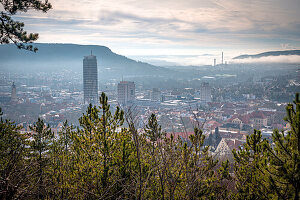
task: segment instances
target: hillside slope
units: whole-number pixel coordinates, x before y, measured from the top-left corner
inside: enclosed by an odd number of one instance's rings
[[[60,44],[47,44],[37,43],[33,45],[39,49],[37,53],[17,49],[15,45],[11,44],[5,45],[0,45],[0,67],[4,69],[24,70],[55,71],[63,69],[67,69],[75,71],[82,71],[82,63],[83,57],[92,53],[97,56],[98,67],[100,71],[105,71],[108,76],[115,75],[115,76],[128,75],[167,75],[174,72],[172,70],[161,67],[159,67],[130,59],[124,56],[119,55],[113,52],[108,48],[104,46],[92,45]]]

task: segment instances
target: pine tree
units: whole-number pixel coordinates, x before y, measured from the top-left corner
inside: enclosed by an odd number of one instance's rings
[[[1,0],[0,2],[5,10],[0,12],[0,44],[7,44],[12,42],[20,49],[24,49],[36,52],[39,49],[32,47],[34,46],[27,44],[33,42],[38,39],[38,33],[27,33],[24,29],[24,22],[14,21],[11,16],[16,14],[19,12],[26,12],[31,9],[46,12],[53,7],[51,5],[47,0],[43,3],[42,1],[38,0]]]
[[[12,121],[2,119],[2,113],[0,108],[0,164],[0,199],[20,199],[27,195],[31,191],[28,187],[29,181],[30,176],[28,163],[25,158],[29,154],[26,148],[28,136],[28,135],[19,133],[21,127],[16,126]]]
[[[52,139],[52,142],[49,154],[50,158],[50,162],[49,177],[51,180],[51,184],[49,187],[49,191],[51,198],[66,199],[71,196],[71,190],[69,182],[72,182],[71,175],[72,168],[73,164],[72,159],[72,153],[70,147],[73,143],[72,136],[74,129],[73,125],[69,125],[66,120],[63,125],[62,130],[58,132],[57,138]]]
[[[77,179],[76,187],[82,192],[84,198],[103,198],[107,199],[114,198],[118,195],[120,191],[116,191],[117,184],[120,180],[117,175],[117,171],[115,168],[116,160],[116,155],[120,150],[120,145],[117,138],[118,134],[117,130],[123,123],[123,112],[117,107],[113,116],[110,110],[110,107],[107,101],[107,96],[102,92],[100,99],[100,104],[99,108],[91,105],[88,108],[87,113],[82,116],[79,121],[82,128],[78,130],[76,134],[73,134],[73,140],[74,142],[72,146],[74,152],[75,166],[75,170],[74,172]],[[125,142],[125,150],[126,148],[126,140]]]
[[[33,172],[33,173],[37,175],[34,177],[34,183],[36,190],[37,191],[33,191],[36,199],[43,199],[47,198],[48,194],[47,187],[48,189],[49,182],[49,178],[48,173],[50,161],[49,151],[51,150],[51,144],[53,140],[54,135],[49,126],[50,125],[46,126],[43,120],[39,118],[38,117],[38,121],[31,127],[30,127],[33,132],[31,136],[31,141],[30,145],[31,149],[30,149],[32,154],[31,157],[34,163]]]
[[[145,148],[144,152],[145,154],[149,153],[149,159],[147,159],[147,163],[151,166],[148,171],[150,177],[148,182],[147,182],[149,190],[148,195],[153,198],[160,199],[165,199],[166,181],[166,169],[164,163],[165,161],[163,148],[162,143],[165,138],[165,133],[161,130],[161,126],[158,123],[156,116],[152,113],[148,119],[148,123],[144,129],[144,138],[149,141],[145,143],[144,149]],[[146,176],[147,178],[147,173]]]
[[[234,165],[234,169],[236,189],[236,199],[269,199],[265,173],[264,169],[266,165],[266,158],[264,152],[264,145],[267,144],[267,140],[262,140],[262,135],[260,131],[254,130],[254,133],[248,136],[247,135],[246,143],[236,151],[234,148],[233,153],[235,162]]]
[[[300,193],[300,104],[299,93],[297,93],[294,102],[287,105],[286,108],[287,115],[285,119],[288,123],[291,129],[287,132],[275,130],[273,132],[272,137],[274,144],[270,145],[265,145],[269,162],[267,169],[270,188],[273,192],[271,197],[274,199],[293,199],[298,200]]]

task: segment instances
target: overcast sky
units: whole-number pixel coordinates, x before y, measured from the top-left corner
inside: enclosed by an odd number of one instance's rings
[[[148,55],[152,56],[163,55],[204,55],[208,54],[213,57],[223,51],[227,58],[241,54],[250,53],[257,53],[270,50],[300,49],[300,0],[135,0],[49,0],[54,8],[47,13],[32,11],[25,13],[19,13],[14,19],[25,21],[25,27],[28,31],[41,33],[38,42],[70,43],[103,45],[122,55],[131,56],[139,56]]]

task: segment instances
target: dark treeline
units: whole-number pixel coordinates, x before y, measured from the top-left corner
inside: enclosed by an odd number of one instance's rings
[[[20,133],[18,128],[12,121],[0,119],[0,199],[292,199],[299,200],[300,176],[299,170],[300,164],[300,105],[299,94],[297,94],[294,102],[286,106],[287,114],[285,120],[290,124],[290,130],[287,134],[274,129],[272,143],[262,139],[261,131],[256,131],[247,137],[247,141],[242,148],[233,151],[235,162],[219,162],[210,155],[208,146],[203,145],[205,137],[199,127],[194,128],[194,134],[190,136],[188,143],[171,135],[167,136],[161,129],[154,114],[151,115],[143,131],[139,133],[135,126],[135,120],[134,111],[124,113],[121,109],[117,108],[115,113],[111,113],[106,96],[102,92],[99,108],[91,105],[79,120],[81,127],[76,129],[66,122],[58,136],[54,136],[49,127],[45,126],[43,120],[39,119],[31,128],[33,133],[29,134]],[[124,122],[128,123],[128,128],[121,128]]]

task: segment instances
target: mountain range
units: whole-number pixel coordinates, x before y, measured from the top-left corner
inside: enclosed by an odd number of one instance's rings
[[[247,54],[238,56],[233,58],[234,59],[239,59],[254,58],[258,58],[271,56],[275,56],[290,55],[300,55],[300,50],[287,50],[285,51],[272,51],[260,53],[261,54],[249,55]]]

